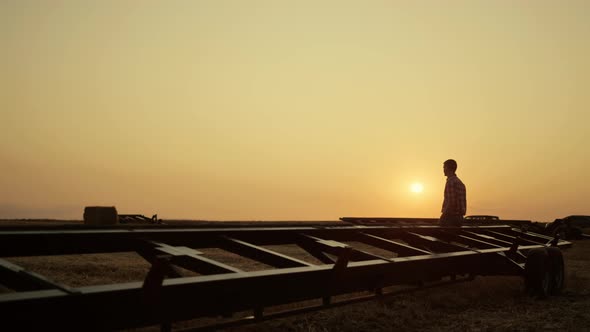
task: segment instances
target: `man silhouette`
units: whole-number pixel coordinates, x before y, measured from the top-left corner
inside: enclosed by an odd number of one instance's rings
[[[444,198],[442,206],[442,213],[440,220],[441,225],[452,226],[460,226],[463,220],[463,216],[466,214],[466,188],[462,181],[456,175],[457,164],[455,160],[449,159],[444,162],[443,166],[444,174],[447,178],[444,193]]]

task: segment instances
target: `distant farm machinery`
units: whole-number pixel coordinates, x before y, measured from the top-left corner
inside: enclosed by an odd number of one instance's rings
[[[161,224],[162,220],[158,218],[157,214],[155,214],[150,218],[140,214],[118,214],[117,209],[113,206],[88,206],[90,207],[85,207],[83,216],[84,224],[89,225],[100,226],[122,224]]]
[[[3,323],[25,330],[55,329],[60,330],[109,330],[161,324],[162,330],[170,330],[172,322],[202,317],[229,317],[236,313],[248,311],[252,314],[246,317],[216,321],[202,328],[217,328],[278,317],[376,298],[405,291],[469,280],[477,276],[505,275],[522,276],[531,295],[543,297],[558,293],[563,286],[564,262],[559,248],[570,246],[569,242],[503,225],[448,227],[433,225],[381,225],[363,224],[362,218],[356,218],[357,224],[327,222],[310,224],[276,223],[270,224],[260,223],[245,225],[217,223],[205,226],[109,227],[0,228],[0,257],[10,257],[135,252],[152,265],[143,282],[119,283],[75,288],[55,282],[4,259],[0,259],[0,283],[12,291],[0,294],[0,311],[3,315]],[[248,270],[207,254],[210,248],[252,261],[264,268]],[[319,303],[282,311],[273,311],[274,306],[318,299]],[[194,276],[183,276],[182,269],[192,271]],[[337,300],[342,294],[350,294],[348,298]]]

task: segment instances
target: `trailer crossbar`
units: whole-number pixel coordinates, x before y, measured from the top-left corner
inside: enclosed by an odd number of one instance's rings
[[[373,225],[287,225],[283,226],[259,227],[121,227],[96,228],[70,227],[47,229],[0,229],[0,284],[11,291],[0,293],[0,312],[4,313],[2,324],[28,330],[53,328],[61,330],[107,330],[131,328],[158,324],[169,330],[171,322],[204,317],[226,317],[239,312],[249,311],[254,313],[254,321],[281,316],[288,313],[263,315],[266,308],[302,301],[322,300],[322,305],[312,306],[304,310],[316,310],[332,305],[334,296],[370,292],[361,299],[373,298],[384,294],[383,289],[392,286],[407,286],[445,284],[444,280],[463,281],[478,275],[523,275],[527,251],[549,245],[568,247],[571,243],[532,233],[525,233],[506,225],[447,227],[432,225],[407,226]],[[61,284],[10,262],[12,257],[73,255],[119,252],[136,252],[152,266],[143,281],[78,287]],[[208,248],[256,262],[258,269],[250,270],[252,266],[223,262],[207,253]],[[288,246],[296,247],[306,254],[300,257],[280,249]],[[238,319],[233,323],[221,322],[218,327],[252,319]],[[182,269],[192,271],[192,276],[185,275]]]

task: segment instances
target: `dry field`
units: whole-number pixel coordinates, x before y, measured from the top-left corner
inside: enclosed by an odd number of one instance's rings
[[[577,241],[572,248],[564,250],[566,265],[566,288],[562,295],[542,300],[536,300],[524,295],[522,279],[515,277],[477,277],[474,281],[385,298],[381,301],[373,301],[328,309],[306,314],[228,329],[233,331],[452,331],[590,331],[590,241]],[[8,258],[13,262],[56,281],[75,287],[118,282],[141,281],[149,269],[149,264],[134,253],[77,255],[53,257],[22,257]],[[258,263],[243,261],[237,256],[233,257],[218,249],[205,249],[205,254],[212,258],[250,270],[269,268]],[[195,322],[181,322],[173,324],[173,328],[186,328]],[[139,329],[138,331],[158,331],[156,327]],[[16,225],[24,222],[0,222],[5,225]],[[288,248],[283,248],[283,252],[297,255]],[[195,275],[188,271],[182,271],[188,275]]]
[[[566,288],[562,295],[540,300],[531,299],[523,293],[523,281],[517,277],[478,277],[474,281],[421,291],[389,298],[382,302],[377,301],[326,310],[302,316],[245,327],[235,330],[248,331],[394,331],[580,331],[590,331],[590,241],[579,241],[571,248],[564,251],[566,263]]]

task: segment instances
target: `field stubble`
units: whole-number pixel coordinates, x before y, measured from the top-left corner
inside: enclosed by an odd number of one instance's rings
[[[234,329],[242,331],[366,331],[554,331],[590,331],[590,241],[576,241],[572,248],[563,251],[566,262],[566,288],[561,295],[542,300],[536,300],[523,293],[523,280],[519,277],[478,277],[473,281],[432,289],[421,290],[413,293],[390,297],[382,301],[374,301],[321,311],[310,314]]]

